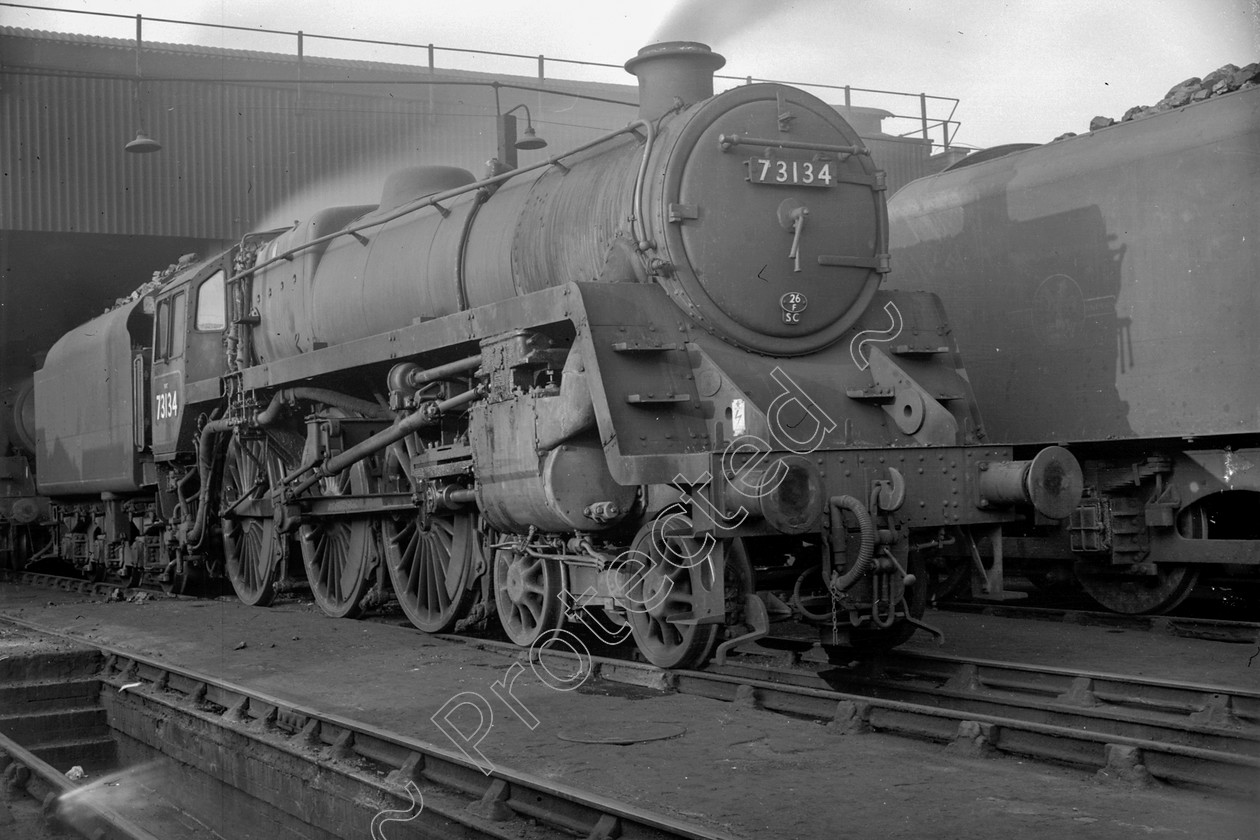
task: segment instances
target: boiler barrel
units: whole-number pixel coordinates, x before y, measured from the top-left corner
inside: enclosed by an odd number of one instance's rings
[[[583,165],[580,158],[568,161],[567,171],[553,167],[511,179],[483,203],[473,191],[441,204],[445,213],[428,207],[363,231],[366,242],[352,236],[340,236],[324,246],[257,271],[252,294],[260,319],[255,342],[263,362],[411,325],[416,319],[431,319],[568,282],[604,279],[633,280],[627,260],[617,258],[631,242],[628,219],[642,147],[627,137],[587,154],[600,157],[598,165]],[[385,187],[386,199],[378,209],[349,215],[365,208],[339,208],[323,212],[303,226],[275,241],[263,257],[284,251],[352,223],[359,224],[394,213],[406,201],[472,181],[470,173],[444,168],[438,168],[438,179],[411,178],[414,192],[399,198],[396,184]],[[615,279],[599,276],[608,270],[621,272]]]

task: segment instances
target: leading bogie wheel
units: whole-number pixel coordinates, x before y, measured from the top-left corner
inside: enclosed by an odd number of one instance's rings
[[[508,549],[499,549],[495,554],[493,575],[496,609],[503,630],[513,642],[522,646],[530,646],[545,634],[562,626],[564,617],[562,568],[558,560]]]
[[[716,573],[713,554],[699,538],[664,533],[690,530],[690,522],[681,516],[673,516],[664,528],[660,520],[642,527],[633,542],[631,556],[648,565],[645,573],[633,575],[636,581],[627,594],[631,603],[628,618],[636,644],[647,661],[661,668],[696,668],[708,661],[722,624],[695,624],[678,622],[694,614],[700,589],[712,587]]]

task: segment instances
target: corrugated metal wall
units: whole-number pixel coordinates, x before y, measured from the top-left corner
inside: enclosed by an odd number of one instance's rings
[[[145,81],[139,88],[128,78],[135,56],[123,41],[0,28],[6,58],[0,80],[0,163],[6,178],[0,194],[0,229],[73,233],[130,234],[232,239],[261,225],[288,223],[295,217],[283,203],[304,195],[311,200],[291,210],[309,212],[329,204],[374,202],[389,170],[432,162],[462,166],[479,175],[495,152],[495,96],[489,75],[348,62],[308,61],[304,85],[263,83],[246,79],[297,79],[300,74],[292,57],[202,50],[180,45],[145,45]],[[584,141],[606,128],[625,124],[633,110],[564,95],[503,89],[499,92],[504,111],[524,101],[554,150]],[[158,153],[139,155],[122,152],[140,128],[163,145]],[[633,93],[633,86],[586,86],[607,97],[610,90]],[[329,85],[321,78],[373,84]]]
[[[9,76],[0,95],[0,165],[8,177],[0,196],[0,225],[8,229],[89,233],[141,233],[149,235],[233,238],[254,226],[270,208],[305,185],[334,173],[351,171],[370,161],[386,161],[420,145],[441,156],[445,145],[427,127],[426,103],[304,92],[300,111],[295,90],[238,85],[162,83],[144,86],[142,121],[135,116],[132,84],[123,81],[51,76]],[[134,155],[122,150],[140,125],[164,146],[158,154]]]
[[[132,54],[122,42],[3,29],[7,60],[0,81],[0,161],[5,183],[0,192],[0,230],[234,239],[251,230],[281,225],[328,205],[376,202],[383,179],[395,168],[430,163],[463,166],[479,176],[495,150],[493,77],[476,73],[432,75],[422,68],[312,63],[305,78],[394,79],[410,83],[346,86],[246,83],[245,78],[297,78],[293,61],[261,54],[213,55],[193,47],[154,45],[145,48],[146,75],[158,77],[137,87],[126,77]],[[520,153],[523,164],[626,124],[634,109],[581,99],[560,92],[566,85],[606,97],[636,99],[631,79],[626,86],[564,83],[553,93],[501,89],[501,107],[527,103],[539,133],[551,142],[548,152]],[[888,172],[892,190],[926,173],[927,144],[879,135],[868,138],[876,164]],[[164,147],[154,154],[127,154],[122,149],[141,127]],[[416,84],[426,79],[450,81],[454,78],[483,86]],[[200,81],[161,81],[190,76]]]

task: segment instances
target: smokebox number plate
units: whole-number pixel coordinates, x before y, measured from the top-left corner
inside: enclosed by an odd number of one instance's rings
[[[746,161],[747,173],[747,180],[755,184],[824,187],[830,187],[834,181],[832,168],[835,162],[831,160],[790,160],[774,157],[755,157]]]

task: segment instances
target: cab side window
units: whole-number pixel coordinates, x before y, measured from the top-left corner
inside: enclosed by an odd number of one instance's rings
[[[181,291],[174,296],[172,303],[171,344],[169,352],[169,358],[177,358],[183,355],[187,314],[186,309],[187,296]]]
[[[182,357],[185,341],[187,295],[181,291],[171,298],[160,301],[157,306],[154,357],[160,360],[166,360]]]
[[[155,321],[155,334],[153,350],[154,357],[158,359],[165,359],[169,356],[170,312],[170,300],[160,300],[157,305]]]
[[[204,281],[200,286],[197,292],[196,310],[194,326],[196,330],[213,331],[222,330],[226,325],[225,298],[225,273],[220,269]]]

